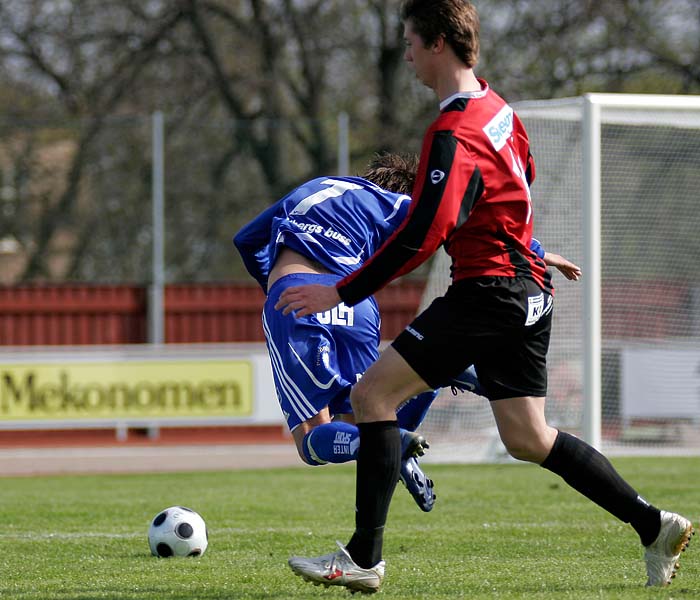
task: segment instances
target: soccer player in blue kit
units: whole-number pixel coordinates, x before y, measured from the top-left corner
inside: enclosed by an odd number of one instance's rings
[[[322,177],[311,180],[296,188],[241,229],[233,239],[248,271],[258,282],[267,296],[263,311],[263,325],[280,405],[302,461],[312,465],[356,461],[360,434],[353,422],[349,395],[351,387],[379,356],[380,314],[373,296],[353,307],[340,305],[327,312],[298,319],[275,310],[274,306],[283,290],[302,283],[334,283],[353,271],[385,241],[406,215],[417,166],[417,157],[380,154],[368,167],[364,177]],[[433,482],[425,476],[416,459],[428,446],[423,437],[415,433],[436,393],[430,391],[411,399],[397,411],[402,441],[402,461],[400,478],[423,511],[430,511],[434,504]],[[479,388],[472,370],[461,377],[461,388]]]
[[[378,357],[380,316],[375,299],[371,297],[353,307],[341,304],[329,311],[300,318],[273,309],[283,289],[303,283],[334,283],[355,270],[390,236],[406,216],[417,167],[417,157],[381,153],[369,164],[363,177],[320,177],[304,183],[271,206],[238,232],[233,240],[248,271],[258,282],[267,295],[263,313],[263,323],[280,405],[302,460],[311,465],[356,461],[359,444],[359,431],[353,420],[349,398],[350,388]],[[400,477],[420,508],[426,512],[432,509],[435,499],[432,482],[422,471],[414,455],[423,453],[428,444],[416,432],[436,394],[430,391],[411,398],[397,410],[402,442],[402,459]],[[544,252],[535,240],[532,248],[550,264],[557,267],[568,279],[578,279],[581,270],[561,256]],[[472,366],[449,384],[459,389],[483,395]]]

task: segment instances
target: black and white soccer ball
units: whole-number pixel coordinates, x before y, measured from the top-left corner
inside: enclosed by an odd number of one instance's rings
[[[159,512],[151,522],[148,533],[149,546],[152,554],[159,557],[194,557],[203,555],[208,545],[208,533],[205,521],[198,513],[191,509],[180,506],[173,506]]]

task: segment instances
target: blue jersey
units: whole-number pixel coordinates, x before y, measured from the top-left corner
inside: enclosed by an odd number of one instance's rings
[[[364,179],[355,177],[324,177],[311,180],[296,188],[241,229],[233,239],[248,271],[267,293],[267,280],[281,247],[285,246],[319,263],[332,274],[344,276],[354,271],[381,246],[406,216],[410,202],[410,196],[390,192]]]

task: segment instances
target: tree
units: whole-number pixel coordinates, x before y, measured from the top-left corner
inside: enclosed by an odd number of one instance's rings
[[[29,79],[39,90],[44,89],[54,100],[50,110],[57,113],[70,128],[56,143],[64,143],[63,159],[58,166],[56,181],[47,195],[44,186],[27,185],[24,189],[29,204],[41,207],[34,214],[31,242],[25,243],[26,263],[19,280],[30,280],[50,277],[49,257],[51,246],[69,240],[68,245],[76,250],[86,247],[88,238],[94,233],[95,219],[80,220],[76,218],[81,184],[93,147],[108,117],[120,109],[146,66],[156,58],[158,46],[181,18],[180,11],[165,11],[154,16],[143,13],[136,2],[85,3],[80,6],[33,0],[29,2],[7,2],[0,5],[3,42],[0,54],[6,61],[16,61],[17,68],[27,69]],[[81,253],[69,252],[61,270],[74,274]],[[28,133],[16,130],[12,137],[27,149],[35,144],[20,142]],[[120,21],[139,25],[134,34],[117,26]],[[112,57],[108,64],[94,60],[103,52],[109,53]],[[33,197],[37,188],[41,191],[38,197]]]
[[[0,4],[0,73],[6,83],[0,91],[0,177],[0,239],[16,239],[21,246],[19,266],[8,281],[71,280],[148,282],[150,275],[151,112],[161,109],[166,117],[166,255],[168,281],[229,279],[242,274],[242,269],[229,240],[240,225],[303,179],[336,172],[337,114],[343,110],[350,116],[352,172],[357,173],[373,152],[383,149],[417,152],[424,128],[437,110],[433,93],[422,87],[403,63],[403,31],[398,16],[399,0],[130,0],[3,0]],[[482,57],[477,69],[509,101],[577,95],[589,91],[697,93],[700,87],[700,6],[692,0],[623,0],[606,4],[589,0],[496,0],[481,4]]]

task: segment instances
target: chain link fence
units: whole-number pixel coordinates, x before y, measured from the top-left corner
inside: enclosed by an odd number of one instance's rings
[[[154,136],[154,115],[114,116],[100,121],[60,122],[0,122],[0,285],[33,282],[150,283],[154,281],[154,234],[155,228],[153,202],[161,172],[153,168],[162,160],[163,280],[168,283],[247,279],[230,239],[238,228],[293,186],[319,174],[309,150],[314,128],[323,128],[338,145],[325,151],[328,175],[349,167],[346,116],[321,122],[201,120],[165,114],[161,145]],[[163,157],[153,155],[162,144]]]

